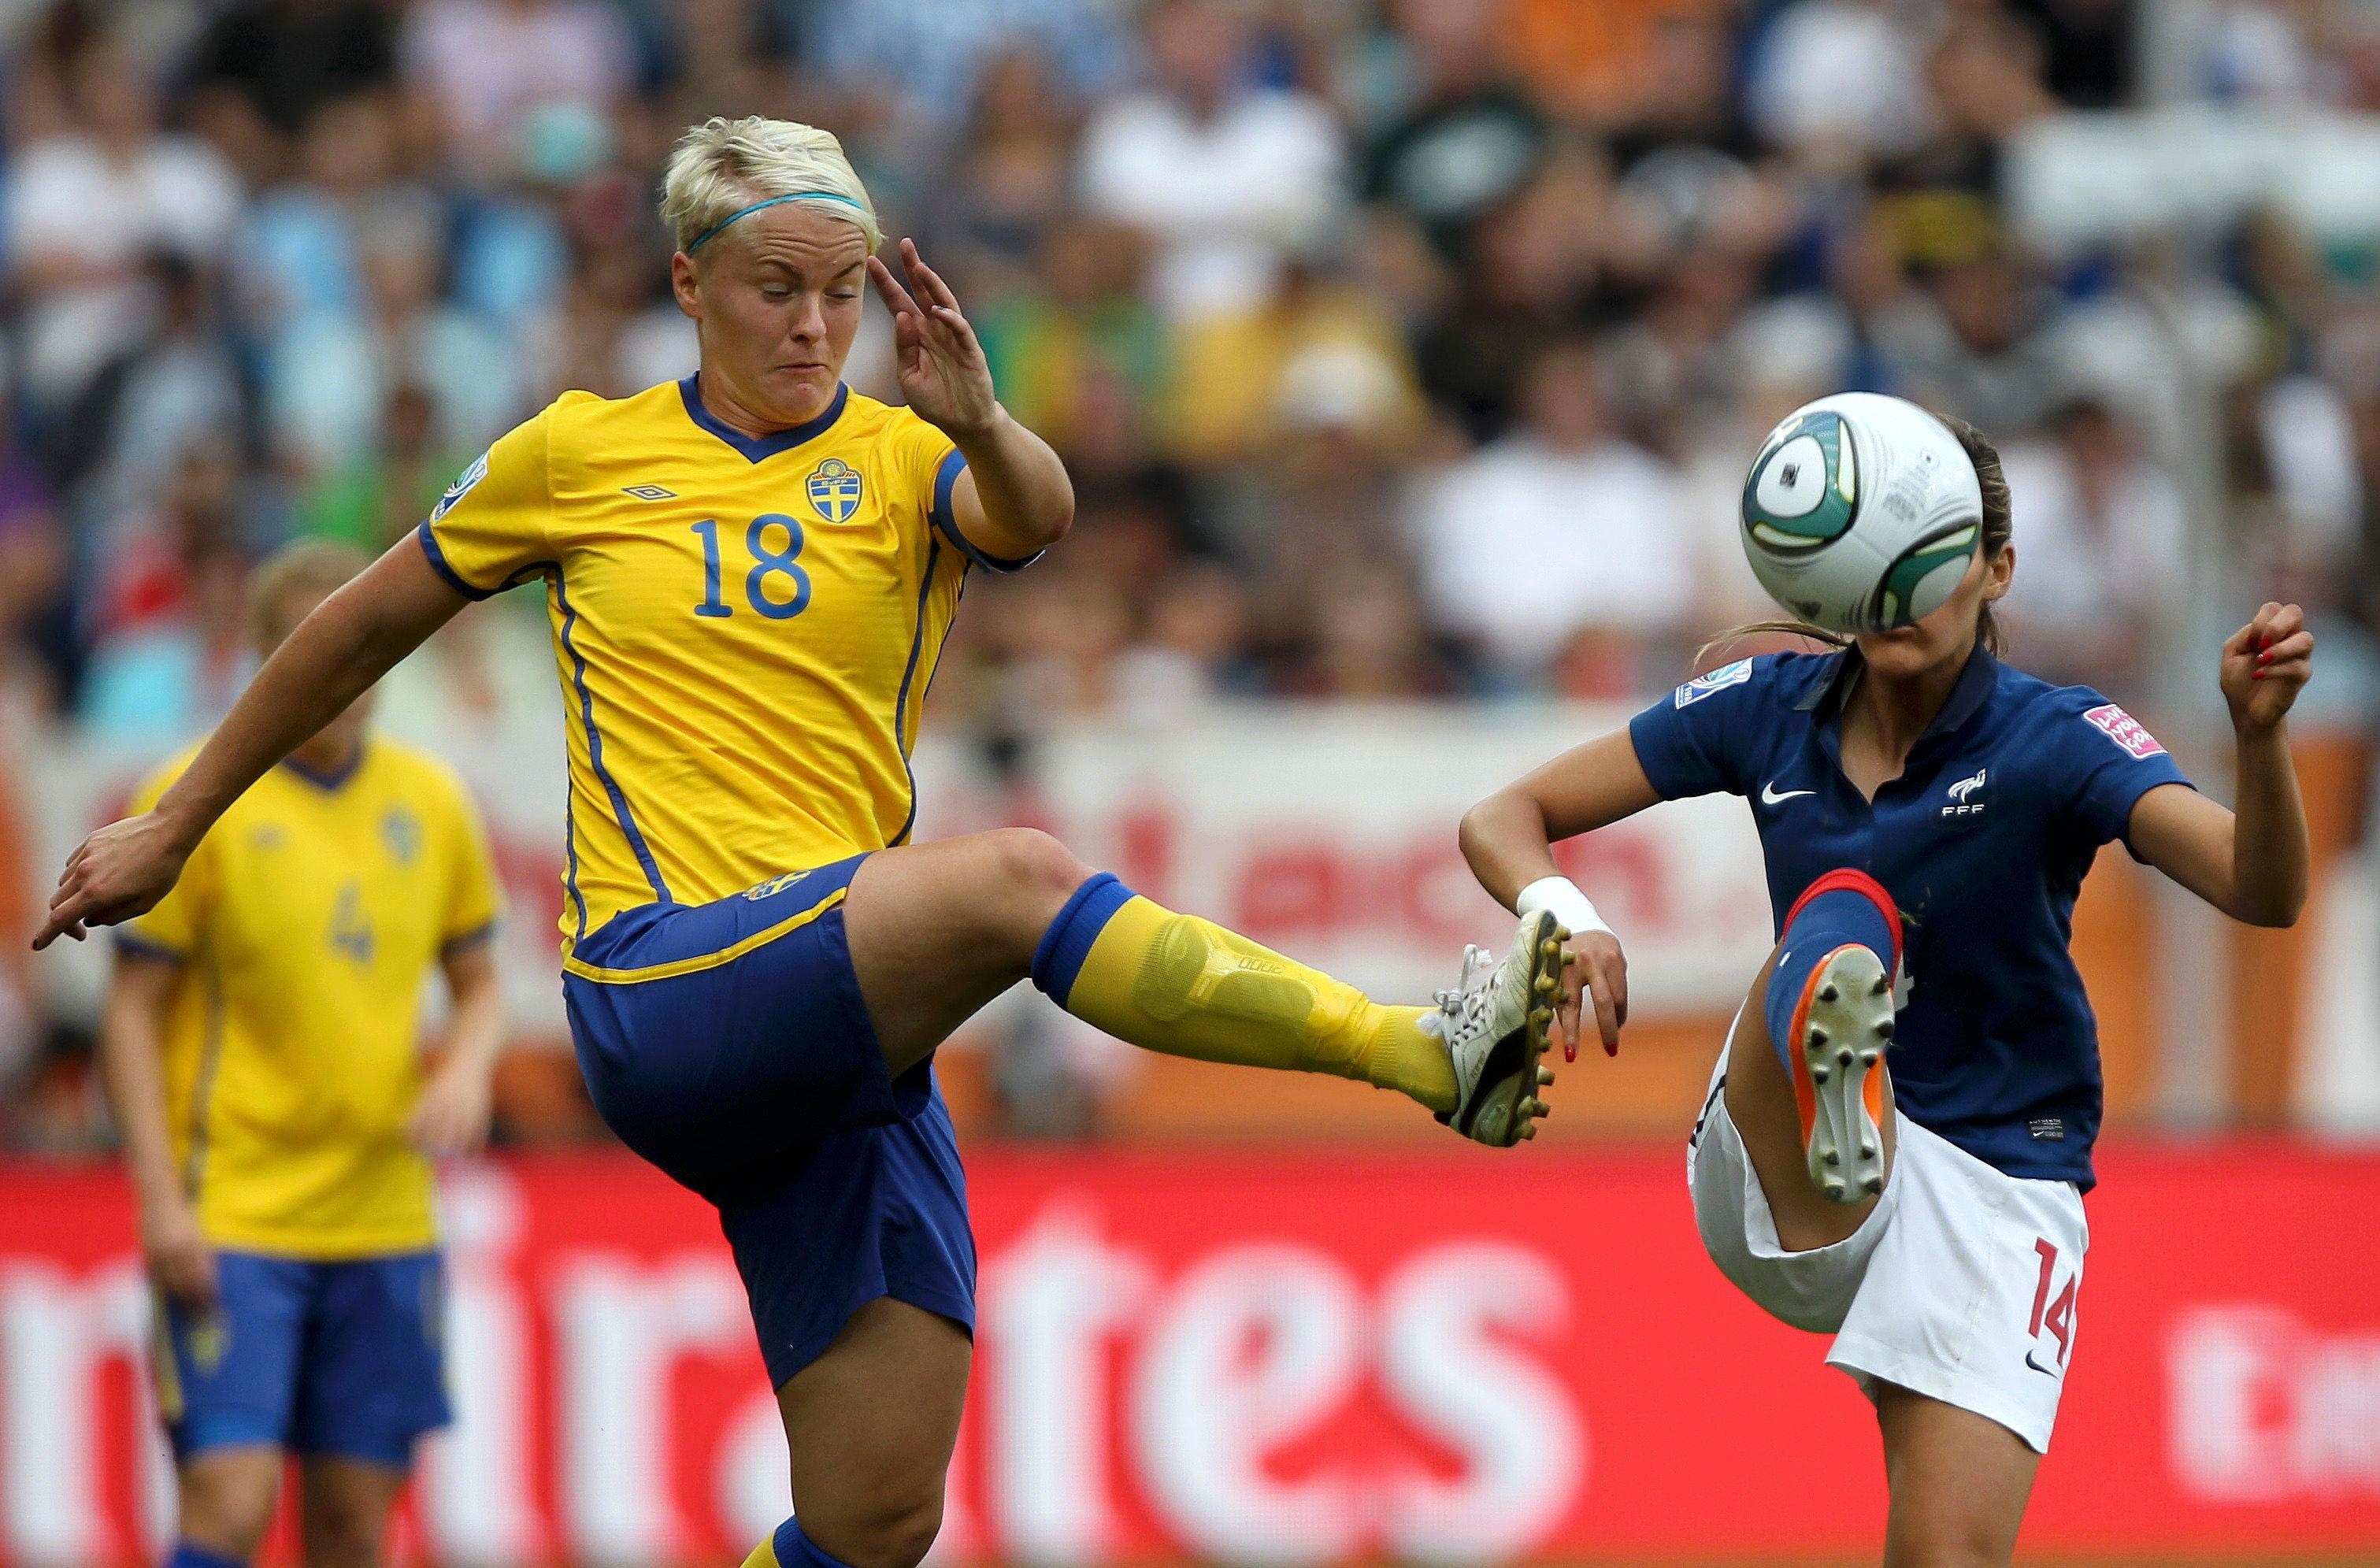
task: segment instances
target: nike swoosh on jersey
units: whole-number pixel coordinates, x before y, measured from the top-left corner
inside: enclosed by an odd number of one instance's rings
[[[2028,1351],[2024,1358],[2026,1366],[2035,1371],[2054,1379],[2058,1375],[2050,1368],[2042,1366],[2034,1360],[2032,1351]]]
[[[1776,791],[1773,781],[1763,785],[1761,796],[1762,804],[1772,807],[1799,796],[1811,795],[1815,792],[1806,788],[1780,793]]]

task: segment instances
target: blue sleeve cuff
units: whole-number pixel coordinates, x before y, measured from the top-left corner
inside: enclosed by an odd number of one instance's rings
[[[1039,558],[1040,551],[1018,559],[1005,559],[989,555],[961,533],[953,516],[952,499],[957,479],[966,467],[965,454],[954,448],[942,458],[937,469],[930,515],[932,525],[971,562],[991,571],[1009,574],[1022,569]]]
[[[417,537],[429,563],[436,573],[460,594],[472,601],[484,601],[501,590],[480,588],[468,581],[448,563],[435,536],[431,523],[425,520],[417,530]]]
[[[492,937],[499,924],[497,919],[492,918],[445,939],[439,949],[441,959],[453,956],[486,942]]]
[[[188,954],[172,946],[128,930],[119,930],[114,933],[114,943],[117,951],[129,955],[177,965],[187,962]]]

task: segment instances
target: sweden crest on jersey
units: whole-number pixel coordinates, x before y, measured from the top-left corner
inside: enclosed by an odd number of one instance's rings
[[[862,492],[862,475],[841,458],[829,458],[811,472],[806,482],[807,498],[816,513],[828,523],[839,523],[848,520],[859,507]]]

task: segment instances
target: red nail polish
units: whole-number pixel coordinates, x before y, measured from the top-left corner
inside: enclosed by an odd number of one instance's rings
[[[2265,671],[2259,669],[2252,674],[2252,679],[2260,681],[2265,678]]]

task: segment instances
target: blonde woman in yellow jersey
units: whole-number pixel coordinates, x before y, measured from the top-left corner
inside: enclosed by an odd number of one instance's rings
[[[954,1139],[929,1069],[934,1048],[983,1004],[1027,976],[1066,1009],[1129,1042],[1178,1055],[1356,1077],[1408,1095],[1475,1140],[1507,1146],[1532,1135],[1561,934],[1550,914],[1529,915],[1502,963],[1474,961],[1435,1008],[1390,1007],[1205,920],[1160,908],[1038,833],[1012,829],[916,845],[909,747],[965,573],[1019,567],[1067,531],[1074,498],[1060,460],[998,404],[983,354],[952,292],[904,241],[902,277],[874,255],[881,237],[868,195],[829,134],[758,117],[705,123],[682,138],[663,183],[675,299],[698,327],[699,373],[616,402],[572,393],[504,437],[461,478],[422,528],[299,627],[155,809],[96,833],[69,861],[41,941],[133,916],[161,896],[208,825],[257,777],[469,601],[533,577],[546,582],[568,734],[571,783],[563,939],[565,1000],[595,1103],[628,1145],[715,1204],[744,1278],[791,1448],[792,1520],[752,1554],[756,1564],[911,1568],[934,1538],[970,1360],[975,1259]],[[869,282],[894,315],[902,408],[850,393],[840,378]]]
[[[140,1233],[157,1297],[157,1394],[177,1465],[178,1539],[167,1568],[219,1568],[249,1561],[271,1522],[289,1456],[298,1459],[305,1560],[320,1568],[377,1563],[418,1438],[448,1420],[431,1155],[464,1151],[483,1136],[503,1012],[487,938],[498,912],[495,881],[483,833],[461,784],[436,760],[365,733],[368,699],[356,701],[240,797],[191,857],[172,894],[122,929],[101,1038],[101,1059],[140,1204]],[[369,559],[343,545],[295,545],[261,566],[250,587],[253,630],[263,653]],[[430,971],[441,971],[455,1001],[443,1063],[423,1073],[417,1004]],[[175,762],[138,799],[154,801],[182,769]]]

